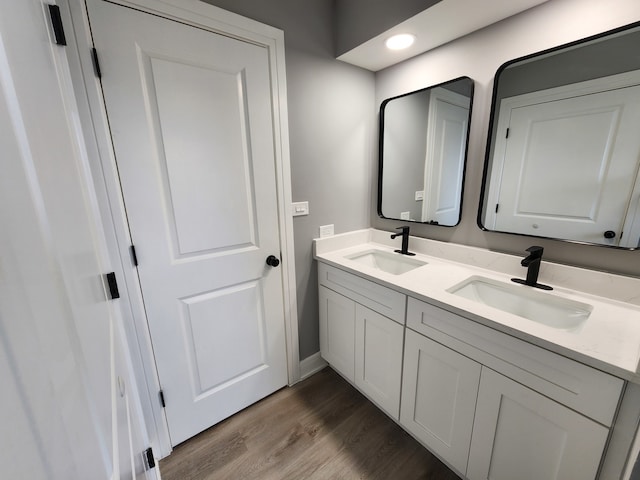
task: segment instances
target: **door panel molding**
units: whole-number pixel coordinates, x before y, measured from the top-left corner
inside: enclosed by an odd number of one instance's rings
[[[73,26],[72,34],[77,47],[71,56],[73,82],[81,107],[81,124],[92,126],[83,133],[90,153],[90,161],[96,198],[106,229],[105,234],[110,255],[114,260],[116,274],[125,280],[120,303],[126,323],[128,344],[132,352],[137,386],[141,394],[145,418],[156,454],[161,458],[172,452],[166,417],[157,396],[161,388],[156,370],[137,271],[130,257],[131,239],[117,171],[99,79],[95,78],[91,56],[82,54],[93,47],[89,23],[91,11],[100,0],[88,0],[86,7],[83,0],[69,0],[69,8]],[[292,202],[285,70],[284,33],[280,30],[240,16],[197,0],[118,0],[110,2],[167,18],[264,47],[267,51],[271,78],[272,113],[274,121],[275,168],[282,267],[283,294],[288,374],[288,384],[293,384],[300,380],[293,224],[286,206]],[[139,263],[145,262],[145,251],[136,251]]]

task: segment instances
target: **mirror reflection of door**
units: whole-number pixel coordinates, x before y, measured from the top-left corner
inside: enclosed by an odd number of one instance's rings
[[[640,57],[637,53],[640,40],[640,25],[635,23],[564,45],[506,62],[496,73],[478,224],[483,229],[628,249],[640,249],[640,180],[638,176],[640,157],[637,141],[638,110],[640,78]]]
[[[449,226],[459,223],[463,179],[473,90],[473,81],[465,76],[444,83],[385,100],[380,107],[380,174],[378,186],[378,212],[380,217]]]
[[[430,96],[426,149],[424,191],[424,199],[422,209],[421,221],[446,225],[455,225],[458,220],[460,210],[462,185],[470,104],[470,98],[452,91],[440,87],[432,90]]]
[[[566,238],[592,243],[631,247],[638,247],[638,199],[640,192],[638,185],[638,171],[640,159],[640,137],[637,132],[640,116],[640,85],[612,89],[612,85],[640,81],[637,74],[623,74],[615,76],[504,99],[501,104],[485,224],[490,229],[547,237]]]

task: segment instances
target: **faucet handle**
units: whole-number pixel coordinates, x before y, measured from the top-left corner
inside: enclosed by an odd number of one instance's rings
[[[526,251],[534,255],[542,257],[543,252],[544,248],[540,246],[532,246],[528,248],[527,247]]]

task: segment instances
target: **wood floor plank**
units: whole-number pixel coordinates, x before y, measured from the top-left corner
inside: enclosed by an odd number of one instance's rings
[[[170,456],[159,462],[163,480],[283,480],[287,479],[336,480],[364,479],[371,480],[459,480],[458,476],[427,451],[375,406],[331,369],[327,368],[308,379],[290,388],[285,388],[176,447]]]

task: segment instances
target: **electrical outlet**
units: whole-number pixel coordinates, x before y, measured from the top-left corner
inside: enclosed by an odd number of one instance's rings
[[[424,191],[416,191],[415,194],[415,201],[423,201],[424,199]]]
[[[325,237],[334,235],[334,226],[335,225],[331,224],[330,225],[320,226],[319,229],[320,238],[324,238]]]
[[[292,203],[292,215],[294,216],[298,216],[309,215],[309,205],[308,201],[303,201],[305,202],[296,202]]]
[[[400,215],[400,219],[403,220],[410,220],[410,211],[405,211],[407,212],[401,212]]]

